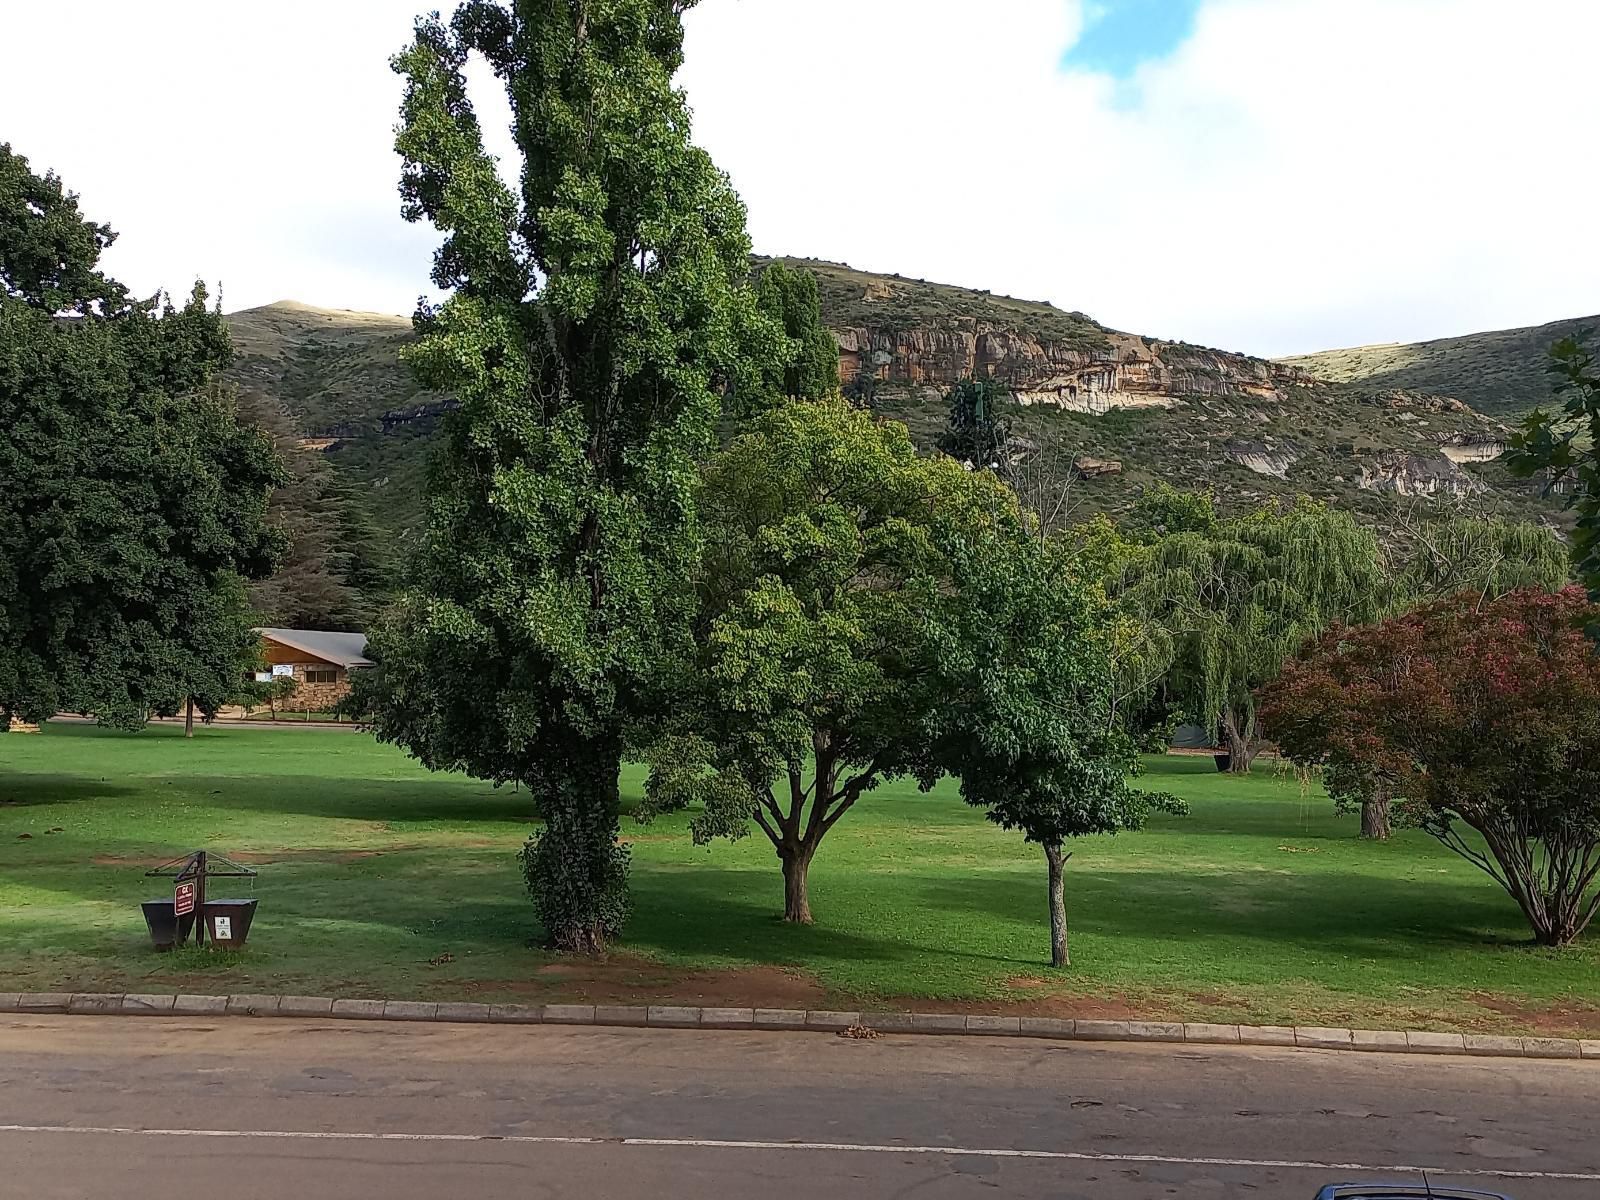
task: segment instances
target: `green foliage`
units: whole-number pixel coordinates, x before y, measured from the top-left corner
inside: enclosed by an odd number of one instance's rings
[[[1210,536],[1216,532],[1219,520],[1214,499],[1209,493],[1182,491],[1160,480],[1143,490],[1134,505],[1128,523],[1133,531],[1144,540],[1151,541],[1173,534],[1192,533]]]
[[[756,301],[762,313],[784,332],[789,342],[782,364],[775,363],[765,371],[762,383],[763,406],[780,398],[818,400],[839,393],[839,357],[837,344],[821,319],[815,276],[803,267],[792,268],[782,260],[774,260],[760,272]]]
[[[1551,530],[1543,526],[1496,517],[1449,517],[1408,528],[1408,550],[1398,563],[1397,607],[1469,591],[1490,600],[1528,586],[1554,591],[1571,580],[1571,551]]]
[[[675,694],[647,793],[654,806],[702,805],[692,824],[696,840],[740,835],[753,820],[770,839],[786,870],[788,919],[810,921],[805,874],[820,842],[862,795],[899,774],[928,776],[931,721],[952,699],[940,674],[942,658],[965,653],[950,617],[963,603],[959,563],[1024,534],[1013,500],[993,476],[965,471],[950,458],[920,458],[902,427],[835,402],[796,403],[771,411],[712,461],[706,476],[702,510],[706,523],[695,677]]]
[[[429,530],[414,569],[415,583],[374,636],[369,698],[379,736],[404,746],[431,767],[526,784],[547,824],[525,858],[538,897],[548,939],[569,950],[598,951],[617,930],[623,910],[623,862],[616,853],[618,772],[631,721],[662,704],[671,665],[690,652],[691,577],[699,558],[695,460],[710,448],[721,391],[779,357],[781,336],[757,311],[749,291],[744,209],[725,178],[688,138],[689,110],[671,80],[682,60],[682,0],[618,0],[600,7],[467,1],[448,24],[426,17],[393,65],[406,81],[397,146],[405,162],[401,191],[408,220],[428,219],[444,234],[432,280],[450,299],[418,314],[419,341],[406,355],[424,386],[456,397],[431,485]],[[482,54],[505,87],[513,115],[521,195],[508,191],[485,149],[462,73],[470,53]]]
[[[1064,841],[1142,827],[1152,807],[1184,812],[1177,798],[1136,790],[1128,782],[1140,767],[1136,743],[1116,720],[1113,664],[1115,616],[1092,583],[1078,577],[1062,549],[1027,538],[998,543],[963,543],[956,554],[962,604],[954,607],[939,634],[938,689],[948,700],[931,711],[930,734],[939,767],[959,778],[963,799],[985,809],[990,820],[1044,847],[1050,872],[1052,965],[1066,966],[1068,957],[1061,875]]]
[[[1222,518],[1209,528],[1179,532],[1160,538],[1145,554],[1131,557],[1112,589],[1123,609],[1171,635],[1171,659],[1167,682],[1173,697],[1184,704],[1192,720],[1208,725],[1219,720],[1238,769],[1246,767],[1259,746],[1254,691],[1272,678],[1303,642],[1337,622],[1360,622],[1382,612],[1390,589],[1382,552],[1374,533],[1348,514],[1304,498],[1289,507],[1270,503],[1245,516]]]
[[[956,385],[945,394],[948,410],[947,424],[937,443],[938,449],[956,460],[980,468],[1001,469],[1009,462],[1006,448],[1010,435],[1011,420],[1006,411],[1009,391],[995,380],[967,378]]]
[[[1593,596],[1600,597],[1600,448],[1600,376],[1593,355],[1577,337],[1564,337],[1551,348],[1548,370],[1556,378],[1556,391],[1564,397],[1559,414],[1537,410],[1528,416],[1519,432],[1513,436],[1508,465],[1516,474],[1527,477],[1542,474],[1552,486],[1567,487],[1567,504],[1579,514],[1571,545],[1575,572]]]
[[[34,720],[64,709],[94,713],[106,724],[137,727],[151,714],[176,714],[191,699],[207,717],[232,696],[256,648],[242,580],[268,573],[281,544],[265,523],[268,492],[282,479],[280,464],[262,433],[236,423],[233,399],[215,381],[231,355],[226,327],[199,284],[184,304],[130,301],[124,288],[98,270],[98,255],[114,238],[107,227],[82,220],[74,198],[54,176],[37,177],[9,146],[0,145],[0,618],[0,730],[11,714]]]
[[[541,924],[546,930],[593,928],[603,940],[620,936],[629,914],[628,872],[630,856],[628,847],[615,839],[614,815],[584,806],[555,806],[545,826],[531,834],[518,857],[526,886]],[[601,828],[576,830],[566,827],[567,821],[593,820]]]

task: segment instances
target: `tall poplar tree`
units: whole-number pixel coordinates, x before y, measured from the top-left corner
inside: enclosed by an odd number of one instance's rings
[[[721,393],[748,360],[780,353],[781,335],[758,315],[749,290],[745,211],[726,178],[689,139],[689,108],[671,81],[682,60],[684,0],[468,0],[449,20],[421,18],[412,44],[393,61],[406,83],[397,147],[405,162],[401,191],[408,220],[429,220],[444,234],[432,280],[449,298],[418,313],[419,342],[408,357],[422,383],[457,397],[431,483],[429,527],[409,592],[373,639],[375,729],[429,766],[527,786],[544,820],[521,857],[546,938],[558,948],[594,953],[619,931],[626,914],[626,850],[618,843],[619,773],[632,719],[661,701],[660,685],[688,650],[691,570],[698,559],[695,460],[710,449]],[[519,192],[507,188],[486,150],[462,72],[470,54],[482,55],[505,88],[512,112]]]

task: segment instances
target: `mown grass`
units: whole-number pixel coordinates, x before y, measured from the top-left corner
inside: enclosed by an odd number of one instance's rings
[[[1282,1021],[1399,1022],[1453,1027],[1592,1030],[1600,1027],[1600,957],[1591,944],[1560,952],[1532,948],[1515,907],[1486,878],[1418,832],[1379,846],[1357,841],[1355,820],[1335,816],[1326,798],[1264,768],[1247,780],[1215,775],[1207,758],[1155,758],[1145,782],[1186,796],[1190,817],[1158,817],[1145,832],[1080,842],[1067,870],[1074,967],[1058,974],[1046,968],[1043,856],[962,804],[949,785],[923,796],[908,784],[873,792],[825,843],[812,872],[813,928],[782,926],[778,864],[763,838],[693,847],[681,816],[623,830],[632,839],[634,916],[618,958],[604,968],[562,962],[528,945],[538,934],[514,858],[533,817],[527,794],[427,771],[360,734],[313,730],[203,729],[189,742],[171,728],[126,735],[53,724],[42,734],[0,737],[0,990],[200,990],[526,999],[611,995],[626,965],[628,995],[695,996],[724,987],[754,1003],[783,969],[819,1003],[984,1004],[1046,1011]],[[201,846],[255,860],[261,909],[244,954],[160,956],[149,949],[136,903],[170,886],[143,876],[144,866]],[[642,781],[636,769],[624,779],[630,797]]]

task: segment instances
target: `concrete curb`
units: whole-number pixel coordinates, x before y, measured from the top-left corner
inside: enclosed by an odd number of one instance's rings
[[[837,1033],[858,1026],[891,1033],[1167,1044],[1268,1046],[1353,1052],[1600,1061],[1600,1040],[1334,1028],[1064,1019],[994,1015],[770,1009],[660,1005],[536,1005],[433,1002],[244,994],[225,996],[87,993],[0,993],[0,1013],[145,1016],[272,1017],[379,1020],[401,1022],[531,1024],[678,1029],[762,1030]]]

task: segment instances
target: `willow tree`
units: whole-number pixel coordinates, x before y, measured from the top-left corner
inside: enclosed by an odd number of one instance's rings
[[[1471,591],[1485,603],[1527,586],[1555,590],[1572,580],[1571,549],[1545,526],[1501,518],[1454,517],[1406,527],[1403,532],[1408,551],[1399,562],[1397,608]]]
[[[1569,549],[1549,528],[1506,519],[1455,516],[1402,526],[1387,610],[1397,615],[1419,606],[1462,597],[1484,606],[1522,588],[1555,591],[1570,580],[1571,562]],[[1273,735],[1288,753],[1307,743],[1326,746],[1323,781],[1337,811],[1360,815],[1360,837],[1385,841],[1392,833],[1391,811],[1400,782],[1374,759],[1344,753],[1350,743],[1324,738],[1324,730],[1307,728],[1333,721],[1332,713],[1306,718],[1302,710],[1298,724],[1279,729],[1275,721]],[[1290,708],[1280,703],[1280,714],[1288,715]]]
[[[1162,537],[1129,565],[1119,589],[1121,602],[1167,631],[1173,660],[1167,685],[1198,722],[1218,725],[1235,773],[1248,772],[1262,744],[1255,694],[1305,642],[1335,623],[1356,623],[1374,618],[1384,609],[1391,585],[1377,536],[1346,513],[1303,497],[1289,507],[1273,502],[1247,515],[1210,521],[1187,521],[1181,531]]]
[[[619,931],[626,913],[626,849],[618,844],[619,772],[631,719],[660,702],[659,681],[687,648],[690,570],[698,557],[695,459],[709,449],[723,380],[739,370],[748,335],[763,335],[755,355],[778,352],[744,285],[749,269],[744,209],[726,179],[690,140],[689,108],[671,81],[682,60],[684,0],[470,0],[450,20],[420,19],[413,44],[393,61],[406,82],[397,147],[405,162],[401,191],[408,220],[429,220],[445,235],[431,277],[449,298],[417,315],[419,340],[408,358],[421,383],[457,397],[430,485],[430,522],[411,590],[372,640],[379,669],[370,688],[377,732],[431,766],[527,786],[544,821],[522,852],[523,870],[549,942],[564,949],[595,953]],[[474,53],[488,62],[510,101],[519,191],[508,189],[485,150],[462,70]]]

